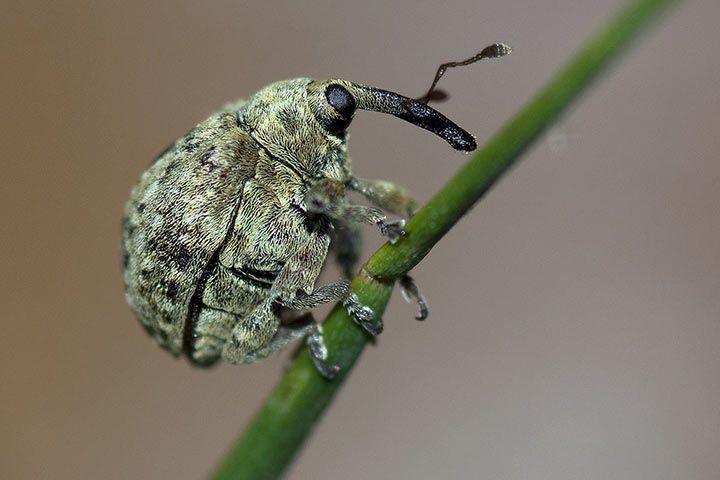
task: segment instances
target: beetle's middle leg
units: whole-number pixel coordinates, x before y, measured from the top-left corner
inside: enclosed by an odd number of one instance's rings
[[[382,330],[382,323],[380,319],[374,320],[374,314],[371,309],[361,304],[358,298],[351,290],[349,282],[345,280],[338,281],[315,288],[314,285],[327,253],[328,244],[322,241],[313,239],[291,256],[285,264],[273,284],[270,298],[282,306],[295,310],[307,310],[324,303],[341,301],[354,321],[373,335],[378,335]]]
[[[311,293],[307,294],[301,290],[286,298],[280,297],[276,299],[281,305],[293,309],[309,309],[325,303],[341,301],[347,310],[353,320],[366,330],[373,335],[379,335],[383,329],[383,325],[381,319],[374,320],[374,314],[372,310],[361,303],[356,294],[352,292],[349,282],[343,280],[324,285],[316,289]]]
[[[346,184],[348,188],[361,194],[372,203],[380,208],[395,214],[401,215],[407,218],[413,217],[418,208],[418,204],[412,197],[406,189],[394,183],[382,180],[368,180],[355,177],[351,177]]]
[[[326,215],[334,220],[341,220],[347,222],[364,223],[377,225],[383,235],[392,243],[396,242],[405,233],[403,229],[405,223],[404,219],[391,222],[387,222],[387,217],[380,209],[351,203],[345,197],[345,185],[340,182],[329,179],[323,179],[316,182],[305,195],[305,202],[309,213]]]

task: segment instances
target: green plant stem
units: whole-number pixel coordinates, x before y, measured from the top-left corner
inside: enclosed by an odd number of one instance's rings
[[[674,2],[670,0],[636,0],[631,2],[612,19],[606,28],[593,37],[527,106],[499,131],[446,185],[436,196],[411,219],[406,228],[408,234],[395,245],[385,244],[373,255],[353,282],[353,289],[362,301],[380,315],[384,312],[396,279],[408,272],[420,262],[435,244],[509,168],[543,131],[558,118],[562,111],[579,95],[658,13]],[[336,305],[324,323],[325,335],[331,361],[343,369],[334,380],[328,381],[318,374],[306,352],[302,352],[292,364],[231,451],[215,475],[215,480],[278,478],[287,467],[349,373],[369,339],[368,335],[349,318],[344,308]]]

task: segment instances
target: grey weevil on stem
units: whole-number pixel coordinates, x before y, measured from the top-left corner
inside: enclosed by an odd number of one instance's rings
[[[331,379],[339,369],[329,363],[321,326],[308,314],[299,313],[323,303],[341,301],[355,322],[374,336],[382,332],[382,321],[353,294],[346,279],[318,287],[314,286],[332,244],[343,273],[350,278],[358,255],[359,224],[374,224],[391,243],[404,235],[404,219],[389,222],[383,210],[409,218],[418,206],[404,188],[385,181],[360,179],[352,175],[346,146],[346,131],[357,109],[390,114],[438,135],[458,151],[473,151],[477,146],[472,136],[426,103],[446,96],[434,88],[447,68],[507,54],[510,48],[496,43],[468,60],[441,65],[428,93],[418,99],[340,79],[318,81],[302,77],[270,84],[246,100],[230,103],[181,137],[155,160],[132,191],[123,219],[123,272],[128,302],[149,334],[162,347],[177,356],[183,352],[194,365],[209,366],[221,359],[234,364],[252,363],[286,347],[291,341],[305,337],[312,360],[320,373]],[[401,280],[405,294],[420,305],[419,320],[428,316],[425,301],[409,276]],[[377,207],[354,204],[346,198],[347,191],[356,191]]]

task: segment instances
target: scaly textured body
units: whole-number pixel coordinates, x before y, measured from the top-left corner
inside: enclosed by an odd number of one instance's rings
[[[346,189],[356,190],[381,208],[409,217],[416,205],[403,189],[388,182],[362,180],[352,176],[346,149],[346,130],[357,108],[389,113],[438,134],[457,149],[470,150],[476,146],[471,136],[427,105],[393,93],[340,80],[317,81],[301,78],[271,84],[246,101],[235,102],[215,113],[162,153],[141,178],[127,205],[123,226],[123,264],[127,298],[139,319],[158,344],[176,355],[184,352],[195,364],[209,365],[221,358],[233,363],[250,363],[286,346],[293,339],[306,337],[313,360],[321,373],[331,377],[337,370],[327,363],[321,328],[310,318],[292,314],[325,302],[342,300],[352,317],[372,334],[380,333],[381,325],[350,291],[347,280],[315,288],[315,283],[327,255],[333,229],[337,228],[337,253],[345,272],[350,272],[357,256],[356,223],[376,224],[392,242],[403,234],[402,221],[387,223],[381,210],[350,203],[345,196]]]

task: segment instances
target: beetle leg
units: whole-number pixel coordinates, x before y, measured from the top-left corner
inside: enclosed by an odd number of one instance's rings
[[[398,239],[406,234],[404,227],[406,223],[405,219],[401,219],[388,223],[384,221],[378,222],[377,224],[383,236],[385,236],[391,244],[396,243]]]
[[[356,295],[351,291],[349,282],[344,280],[338,281],[315,288],[314,286],[327,253],[328,244],[319,237],[308,242],[288,259],[274,282],[269,297],[281,305],[294,310],[307,310],[324,303],[342,301],[354,321],[374,335],[379,334],[382,330],[382,323],[379,319],[375,323],[373,311],[360,303]]]
[[[340,367],[336,365],[327,363],[327,359],[328,353],[327,348],[324,342],[323,335],[322,325],[313,321],[312,328],[306,338],[306,343],[308,347],[309,355],[320,374],[329,379],[334,378],[336,374],[340,371]]]
[[[223,346],[222,357],[228,362],[237,364],[246,363],[251,363],[268,355],[267,347],[276,335],[279,329],[280,320],[273,308],[273,302],[271,298],[254,308],[247,318],[239,319],[233,328],[230,337]]]
[[[345,199],[345,189],[343,184],[334,180],[324,179],[315,183],[306,194],[305,201],[309,213],[326,215],[334,220],[341,220],[347,222],[374,224],[379,228],[381,232],[392,244],[405,234],[403,228],[406,222],[402,219],[392,222],[387,222],[387,217],[380,209],[351,203]]]
[[[335,228],[332,232],[332,240],[331,247],[334,251],[336,259],[345,277],[349,279],[353,277],[354,272],[354,268],[359,258],[362,245],[362,230],[359,224],[351,222],[346,222],[342,220],[334,220]]]
[[[399,281],[403,298],[409,303],[416,303],[418,306],[418,312],[414,318],[421,321],[427,319],[429,311],[425,297],[419,290],[415,281],[413,278],[406,274],[401,277]]]
[[[323,335],[322,326],[316,322],[309,312],[294,320],[291,324],[281,325],[269,345],[258,353],[258,355],[266,356],[276,351],[284,349],[288,344],[297,339],[301,338],[305,338],[305,344],[308,348],[308,352],[315,367],[321,375],[331,380],[340,370],[339,366],[327,363],[328,352],[324,342]],[[300,348],[293,355],[294,358],[300,350]]]
[[[334,206],[330,212],[326,211],[322,213],[330,216],[335,219],[343,219],[348,222],[359,223],[373,224],[377,226],[383,236],[387,238],[390,243],[395,243],[401,237],[405,235],[404,227],[406,222],[403,218],[389,223],[386,216],[380,209],[359,205],[345,201]]]
[[[284,326],[290,326],[294,328],[316,322],[311,312],[305,312],[301,315],[291,316],[292,313],[298,313],[288,309],[283,309],[283,314],[280,315]],[[298,344],[296,348],[294,348],[289,358],[292,360],[296,359],[306,345]]]
[[[339,371],[339,367],[327,363],[327,352],[322,335],[322,329],[309,314],[289,325],[279,325],[273,335],[269,338],[262,332],[268,332],[278,324],[279,320],[274,311],[266,303],[257,308],[248,321],[238,323],[233,329],[230,341],[226,343],[223,349],[223,357],[233,363],[250,363],[265,358],[273,353],[285,349],[291,342],[305,337],[311,359],[320,373],[327,378],[331,378]]]
[[[340,367],[332,364],[328,364],[327,359],[328,353],[327,348],[324,342],[322,325],[316,322],[314,318],[310,312],[306,312],[298,317],[290,320],[291,324],[286,324],[281,328],[288,328],[294,330],[301,330],[306,332],[305,341],[305,345],[301,344],[294,350],[290,358],[294,360],[302,350],[304,346],[307,346],[309,355],[319,373],[326,378],[331,379],[340,371]],[[288,363],[287,367],[291,366]]]
[[[309,294],[305,293],[301,290],[292,295],[285,297],[281,296],[277,298],[278,303],[286,307],[293,309],[309,309],[324,303],[340,301],[343,303],[352,319],[359,325],[373,335],[379,335],[383,329],[382,319],[374,320],[374,314],[372,310],[361,303],[356,295],[351,291],[349,282],[345,281],[338,281],[321,286]]]
[[[412,217],[418,208],[418,204],[412,197],[406,189],[396,184],[382,180],[368,180],[355,177],[351,177],[346,184],[348,188],[361,194],[369,201],[375,205],[385,210],[408,218]]]
[[[264,357],[274,352],[286,348],[289,343],[301,338],[305,338],[314,333],[316,329],[314,322],[312,323],[302,325],[280,326],[275,335],[267,346],[257,352],[257,355]]]
[[[383,330],[383,323],[381,318],[377,318],[377,320],[373,322],[374,312],[368,307],[363,305],[359,300],[356,294],[351,292],[343,302],[343,303],[352,319],[367,331],[374,336],[379,335]]]

